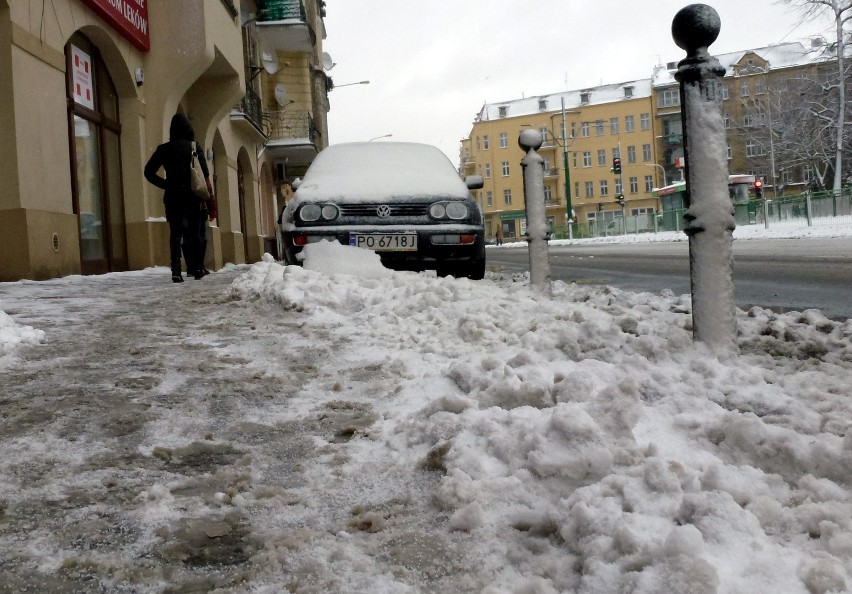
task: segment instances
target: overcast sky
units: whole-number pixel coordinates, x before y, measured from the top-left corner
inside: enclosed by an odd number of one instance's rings
[[[459,140],[469,135],[474,117],[483,104],[650,77],[655,64],[681,60],[686,55],[671,39],[671,23],[676,12],[691,2],[683,0],[435,0],[428,2],[410,0],[328,0],[324,48],[336,64],[329,72],[337,88],[330,93],[329,134],[331,143],[362,141],[392,133],[392,138],[379,140],[426,142],[440,147],[457,165]],[[802,22],[801,13],[776,0],[714,0],[708,3],[720,13],[722,29],[710,52],[718,54],[794,40],[821,32],[831,35],[830,19]],[[369,79],[370,85],[340,86]]]

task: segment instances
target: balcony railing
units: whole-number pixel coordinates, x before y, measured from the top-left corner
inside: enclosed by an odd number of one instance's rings
[[[261,100],[257,93],[250,87],[247,87],[245,95],[236,108],[243,115],[259,130],[263,131],[263,113]]]
[[[303,3],[299,0],[259,0],[258,22],[293,20],[306,21],[306,12]]]
[[[264,112],[264,128],[270,142],[281,141],[285,142],[299,140],[314,143],[317,131],[310,111],[281,111],[270,111]]]

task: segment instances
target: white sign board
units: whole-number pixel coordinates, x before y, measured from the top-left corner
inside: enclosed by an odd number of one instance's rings
[[[73,90],[73,94],[75,102],[90,109],[94,109],[94,96],[92,72],[92,60],[90,55],[73,45],[71,48]]]

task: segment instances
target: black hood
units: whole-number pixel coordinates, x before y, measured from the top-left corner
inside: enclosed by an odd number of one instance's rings
[[[172,118],[169,132],[170,140],[177,140],[194,141],[194,131],[187,117],[182,114],[175,114]]]

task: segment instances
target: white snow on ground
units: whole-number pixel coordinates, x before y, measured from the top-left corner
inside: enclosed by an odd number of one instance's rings
[[[29,326],[18,324],[4,311],[0,310],[0,355],[10,351],[16,346],[20,344],[39,344],[43,342],[45,338],[44,331]]]
[[[300,343],[326,340],[329,333],[343,342],[335,354],[319,363],[325,371],[363,366],[378,420],[352,439],[353,456],[341,463],[339,478],[373,477],[376,483],[418,467],[433,470],[440,476],[430,491],[412,490],[431,522],[480,560],[481,573],[491,575],[490,586],[459,579],[456,591],[546,593],[766,592],[819,594],[852,591],[852,322],[835,322],[815,310],[781,314],[758,308],[737,312],[740,355],[720,360],[692,340],[689,296],[625,292],[611,288],[554,283],[552,300],[530,290],[525,277],[490,274],[481,282],[404,272],[384,272],[371,253],[333,243],[309,244],[304,267],[284,267],[267,257],[233,282],[232,297],[247,301],[261,300],[301,314]],[[391,576],[371,576],[355,538],[340,532],[321,561],[349,579],[355,592],[416,592]],[[316,392],[306,389],[274,412],[298,419],[316,407]],[[147,514],[181,514],[153,485]],[[307,490],[329,484],[323,470],[308,471]],[[375,516],[371,529],[382,530],[382,517]],[[12,331],[31,335],[12,322]]]

